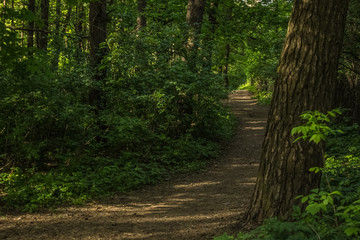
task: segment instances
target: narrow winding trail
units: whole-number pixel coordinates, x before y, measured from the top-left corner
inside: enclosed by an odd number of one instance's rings
[[[234,227],[249,204],[256,178],[268,108],[256,104],[256,100],[251,99],[247,91],[242,90],[234,92],[226,103],[231,107],[239,122],[236,136],[226,152],[214,165],[201,172],[179,177],[155,186],[148,186],[141,190],[132,192],[125,196],[120,196],[109,200],[92,203],[79,207],[65,207],[52,212],[46,212],[33,214],[0,216],[0,239],[67,239],[86,239],[157,240],[207,240],[224,232],[235,234]]]

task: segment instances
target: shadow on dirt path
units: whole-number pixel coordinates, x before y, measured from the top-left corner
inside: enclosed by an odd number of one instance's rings
[[[237,133],[226,154],[218,160],[216,164],[203,171],[171,180],[155,186],[148,186],[141,190],[132,192],[125,196],[114,198],[110,200],[93,203],[80,207],[73,207],[61,208],[52,213],[50,212],[0,217],[0,239],[116,239],[129,240],[133,239],[142,240],[206,240],[223,233],[235,234],[233,230],[235,225],[248,206],[254,188],[257,172],[268,107],[257,105],[255,100],[251,99],[247,91],[241,90],[231,94],[226,104],[231,107],[239,122]]]

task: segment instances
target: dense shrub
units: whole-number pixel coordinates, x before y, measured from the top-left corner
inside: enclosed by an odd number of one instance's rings
[[[97,113],[89,103],[89,95],[91,72],[86,61],[69,61],[74,58],[75,51],[67,51],[68,56],[60,59],[58,68],[54,72],[52,58],[40,51],[24,49],[19,46],[13,50],[9,65],[1,65],[0,102],[0,200],[2,207],[14,207],[31,212],[40,207],[50,207],[65,203],[80,203],[92,198],[128,191],[145,184],[151,184],[176,172],[194,170],[206,166],[206,159],[216,156],[220,142],[230,137],[233,131],[234,121],[228,110],[220,103],[227,93],[221,82],[222,78],[213,73],[199,69],[194,73],[183,60],[173,59],[165,49],[175,46],[185,48],[178,38],[168,36],[179,32],[176,26],[170,26],[154,36],[147,35],[142,38],[129,34],[109,35],[109,43],[119,47],[108,55],[102,66],[110,71],[104,85],[100,87],[106,99],[106,108]],[[129,40],[120,47],[115,40]],[[13,35],[11,41],[19,41]],[[2,58],[8,52],[1,52]],[[155,51],[158,57],[153,57]]]

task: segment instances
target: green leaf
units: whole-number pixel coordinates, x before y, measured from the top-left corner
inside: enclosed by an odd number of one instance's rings
[[[315,215],[320,212],[322,208],[320,204],[314,203],[315,204],[311,204],[306,207],[306,211],[310,213],[311,215]]]
[[[299,195],[298,197],[297,195],[295,199],[303,198],[304,196],[303,195]]]
[[[291,131],[291,135],[293,135],[301,131],[301,127],[294,127]]]
[[[312,167],[314,168],[310,168],[309,171],[312,172],[317,173],[321,171],[321,168],[317,167]]]
[[[309,196],[306,196],[301,199],[301,203],[305,203],[309,198]]]
[[[337,191],[334,191],[329,194],[331,195],[337,195],[342,196],[341,192]],[[359,201],[360,203],[360,200]],[[354,201],[354,203],[355,203],[355,202]]]
[[[322,139],[321,135],[317,134],[314,134],[310,139],[309,141],[311,141],[309,142],[314,141],[317,145]]]
[[[344,230],[346,231],[344,231],[347,236],[351,236],[353,235],[357,236],[360,231],[360,228],[354,227],[350,227],[346,229]]]
[[[331,111],[334,112],[340,115],[343,113],[342,110],[341,110],[338,108],[334,109]]]
[[[336,117],[336,114],[334,112],[330,111],[329,110],[328,114],[333,117]]]
[[[213,240],[232,240],[235,238],[232,236],[230,236],[226,233],[223,234],[223,235],[216,237],[213,238]]]
[[[319,192],[319,189],[317,188],[313,189],[311,189],[310,192],[317,193]]]

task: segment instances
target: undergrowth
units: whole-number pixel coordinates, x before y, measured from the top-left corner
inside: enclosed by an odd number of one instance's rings
[[[275,218],[266,220],[263,225],[250,232],[241,232],[236,236],[230,236],[225,233],[221,236],[215,237],[214,240],[290,240],[347,240],[360,239],[360,128],[357,124],[351,126],[338,124],[330,127],[336,129],[337,135],[327,136],[328,132],[325,126],[318,128],[317,132],[310,132],[316,128],[312,127],[311,120],[308,125],[303,125],[301,131],[305,130],[307,136],[314,141],[326,139],[326,145],[325,164],[324,168],[314,168],[310,170],[316,172],[322,171],[322,181],[319,189],[313,189],[309,195],[305,196],[298,196],[305,208],[303,212],[299,206],[294,206],[292,221],[282,221]],[[328,119],[329,115],[308,112],[307,115],[314,117],[309,119]],[[318,121],[315,125],[319,126],[321,125]],[[294,132],[300,132],[298,127]],[[318,137],[311,137],[315,135]]]
[[[91,199],[108,196],[119,193],[124,193],[146,184],[153,184],[165,178],[170,178],[173,174],[199,170],[205,167],[208,162],[206,159],[210,159],[216,156],[219,150],[219,144],[203,140],[187,138],[175,140],[167,139],[167,143],[164,141],[160,151],[153,155],[145,162],[141,158],[142,156],[138,153],[123,153],[121,157],[116,158],[100,157],[90,158],[88,157],[65,166],[48,171],[40,171],[35,168],[31,168],[24,170],[17,168],[12,168],[10,173],[0,173],[0,183],[2,195],[1,200],[3,210],[10,209],[17,209],[21,211],[32,212],[40,208],[52,208],[62,204],[82,204]]]
[[[89,78],[86,67],[77,66],[77,72],[56,74],[39,72],[32,75],[24,71],[15,70],[6,76],[7,81],[0,81],[0,110],[0,208],[6,210],[35,211],[39,208],[49,208],[64,204],[79,204],[92,199],[129,191],[146,184],[152,184],[179,172],[193,171],[202,168],[218,153],[221,142],[231,137],[235,123],[234,118],[220,102],[228,93],[223,86],[221,77],[210,73],[193,73],[184,62],[172,62],[171,67],[155,66],[132,75],[125,74],[120,79],[109,79],[103,91],[106,96],[107,108],[97,112],[87,103]],[[32,62],[18,62],[19,68],[31,66]],[[122,59],[114,58],[114,64]],[[16,90],[14,84],[21,90]]]

